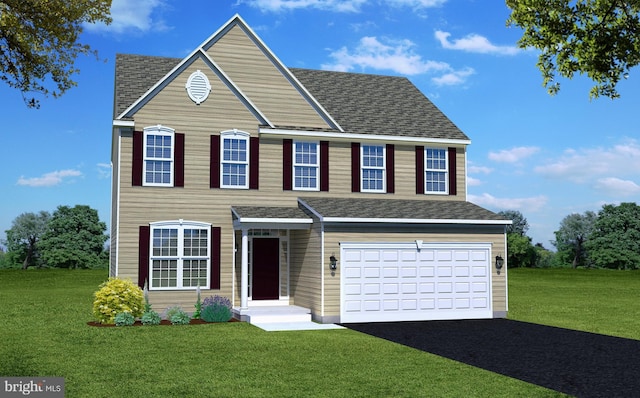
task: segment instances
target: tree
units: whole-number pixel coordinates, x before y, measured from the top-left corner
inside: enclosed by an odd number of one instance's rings
[[[509,267],[533,267],[536,263],[536,252],[531,242],[531,238],[527,236],[516,233],[509,233],[507,236],[507,243],[508,261],[507,263]]]
[[[74,62],[79,54],[97,53],[91,50],[90,46],[77,42],[83,30],[83,23],[111,22],[110,12],[111,0],[29,0],[0,0],[0,78],[11,87],[20,90],[27,107],[39,108],[39,101],[32,97],[27,97],[27,93],[35,92],[47,96],[59,97],[77,83],[71,77],[79,71],[74,66]]]
[[[583,214],[574,213],[564,217],[560,224],[559,230],[555,231],[556,240],[552,243],[557,247],[559,258],[566,258],[570,259],[573,268],[586,264],[587,258],[585,243],[589,238],[593,230],[597,217],[595,213],[591,211],[587,211]]]
[[[20,215],[13,220],[11,228],[5,231],[7,236],[6,242],[8,252],[6,261],[13,262],[17,260],[22,262],[22,269],[26,269],[32,265],[36,265],[39,257],[39,243],[45,231],[51,215],[47,211],[42,211],[38,213],[24,213]]]
[[[107,239],[105,222],[100,222],[97,211],[85,205],[76,205],[75,207],[59,206],[53,214],[46,231],[41,240],[40,247],[43,259],[50,267],[71,268],[94,268],[104,266],[104,244]]]
[[[624,0],[506,0],[506,4],[512,10],[506,25],[520,27],[525,31],[517,44],[522,48],[532,47],[541,51],[537,65],[543,76],[543,85],[552,96],[560,90],[560,84],[554,80],[556,74],[571,79],[576,72],[587,75],[595,84],[590,91],[590,99],[602,96],[613,98],[620,97],[615,87],[621,78],[627,78],[629,70],[640,63],[640,2]]]
[[[507,210],[505,211],[501,211],[497,214],[501,215],[507,219],[512,220],[512,225],[507,225],[506,232],[509,233],[515,233],[520,235],[525,236],[528,231],[529,227],[528,223],[526,219],[522,213],[516,210]]]
[[[618,269],[640,269],[640,206],[634,203],[622,203],[618,205],[606,205],[600,210],[591,235],[586,244],[590,260],[598,267]]]

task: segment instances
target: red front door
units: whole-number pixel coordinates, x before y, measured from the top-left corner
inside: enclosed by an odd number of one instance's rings
[[[253,266],[252,281],[252,300],[275,300],[279,299],[279,238],[253,238],[252,262]]]

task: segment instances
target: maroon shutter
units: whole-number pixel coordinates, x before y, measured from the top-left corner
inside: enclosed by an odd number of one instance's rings
[[[351,178],[352,192],[360,192],[360,143],[351,143]]]
[[[249,189],[259,189],[259,137],[250,137],[250,154],[249,177]]]
[[[292,190],[292,139],[283,139],[283,169],[282,173],[283,179],[283,190]]]
[[[220,275],[221,253],[221,228],[211,226],[211,252],[210,289],[220,289]]]
[[[386,144],[386,184],[387,190],[386,188],[387,193],[394,193],[395,191],[395,149],[393,144]]]
[[[139,244],[138,265],[138,286],[143,289],[145,282],[148,282],[148,286],[150,286],[150,281],[148,281],[149,271],[149,257],[150,235],[150,226],[139,226],[139,239],[138,246]]]
[[[415,146],[416,160],[416,194],[425,194],[425,180],[424,157],[425,155],[424,150],[424,146]]]
[[[210,138],[210,188],[220,188],[220,135],[211,135]]]
[[[448,168],[449,176],[448,180],[449,186],[449,195],[457,195],[457,186],[456,172],[457,174],[456,165],[456,148],[452,147],[448,147]]]
[[[140,131],[134,131],[133,136],[133,148],[132,171],[132,186],[142,186],[143,178],[143,162],[144,144],[143,140],[144,134]]]
[[[320,144],[320,191],[329,191],[329,141],[321,141]]]
[[[181,133],[175,133],[174,164],[174,187],[184,187],[184,157],[185,139],[185,135]]]

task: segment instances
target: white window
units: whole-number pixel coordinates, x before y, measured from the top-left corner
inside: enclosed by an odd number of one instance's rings
[[[447,150],[438,148],[425,148],[425,193],[439,193],[446,194],[448,190]]]
[[[293,163],[294,183],[294,189],[301,190],[319,190],[319,144],[316,142],[294,142],[294,159]]]
[[[152,127],[148,127],[144,129],[144,176],[143,185],[148,186],[173,186],[174,150],[175,135],[173,129],[159,125]]]
[[[221,133],[221,187],[226,188],[248,188],[249,152],[249,134],[244,132],[234,130]]]
[[[365,145],[361,145],[361,192],[385,192],[385,169],[386,165],[385,158],[385,146]]]
[[[211,225],[206,223],[182,221],[178,221],[151,223],[150,274],[150,289],[160,290],[193,289],[199,287],[208,287],[210,279],[210,255],[211,239],[210,235]]]

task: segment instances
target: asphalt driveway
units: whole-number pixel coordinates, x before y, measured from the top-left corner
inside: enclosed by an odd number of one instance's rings
[[[578,397],[640,397],[640,341],[577,331],[504,319],[487,320],[437,321],[343,324],[351,329],[491,371]]]

